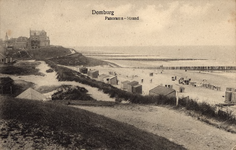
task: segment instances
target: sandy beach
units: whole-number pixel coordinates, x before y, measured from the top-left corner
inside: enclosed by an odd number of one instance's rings
[[[234,87],[236,84],[236,78],[235,73],[215,72],[204,72],[194,71],[174,70],[162,70],[142,69],[124,68],[120,68],[108,66],[98,66],[94,67],[88,67],[88,69],[95,69],[99,70],[99,74],[109,74],[109,72],[115,72],[119,81],[117,85],[113,85],[121,89],[121,82],[128,80],[129,81],[138,81],[142,86],[143,91],[143,95],[149,95],[149,90],[159,85],[173,85],[173,90],[174,88],[178,92],[180,87],[184,87],[185,91],[182,93],[177,92],[179,97],[187,97],[187,96],[200,102],[206,102],[212,104],[224,103],[225,98],[224,98],[226,87]],[[195,82],[200,85],[196,87],[189,85],[183,85],[178,83],[178,79],[181,77],[186,78],[191,78],[191,81]],[[200,86],[201,83],[208,83],[217,86],[221,87],[221,90],[219,91],[205,88]],[[177,80],[172,81],[172,76],[177,76]],[[78,67],[68,67],[70,68],[78,71]],[[153,76],[150,76],[150,73],[153,73]],[[143,79],[143,82],[140,81]]]

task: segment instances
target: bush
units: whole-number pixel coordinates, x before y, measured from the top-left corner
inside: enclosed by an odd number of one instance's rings
[[[53,69],[50,69],[46,70],[47,73],[49,73],[53,72]]]
[[[88,92],[85,88],[77,86],[76,87],[64,85],[65,86],[62,86],[60,91],[57,92],[52,95],[52,100],[95,100],[86,93]]]

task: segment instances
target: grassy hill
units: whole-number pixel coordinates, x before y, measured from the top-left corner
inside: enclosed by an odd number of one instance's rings
[[[63,56],[68,55],[71,53],[70,49],[62,47],[63,46],[53,46],[49,47],[41,48],[37,50],[30,50],[28,51],[31,56],[35,59],[49,59],[55,57],[59,57]]]
[[[0,119],[5,120],[3,124],[4,126],[1,130],[0,138],[3,142],[4,148],[9,148],[16,149],[20,148],[39,149],[47,149],[53,145],[57,146],[53,148],[82,149],[157,149],[184,149],[184,148],[164,138],[138,129],[130,125],[126,124],[83,110],[63,105],[53,103],[27,100],[23,100],[5,97],[1,97],[0,104]],[[26,147],[27,143],[33,143],[27,147]]]
[[[55,58],[49,59],[52,61],[56,63],[61,65],[74,66],[82,65],[85,66],[90,66],[103,65],[107,65],[108,63],[101,60],[96,59],[88,57],[86,57],[80,53],[77,53],[73,54],[65,56]]]
[[[72,53],[71,49],[62,47],[63,46],[52,46],[48,47],[42,48],[35,50],[9,50],[7,56],[9,57],[13,57],[14,60],[27,59],[33,59],[42,60],[49,59],[58,64],[65,65],[73,66],[77,65],[90,66],[103,65],[107,65],[108,63],[101,60],[96,59],[83,56],[81,53],[76,52],[72,54]]]
[[[70,49],[62,47],[63,46],[49,46],[51,47],[46,47],[35,50],[10,50],[7,52],[9,57],[13,57],[15,59],[49,59],[54,57],[58,57],[67,55],[71,53]]]

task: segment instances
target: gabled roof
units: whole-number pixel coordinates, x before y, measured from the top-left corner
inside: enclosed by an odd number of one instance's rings
[[[139,84],[137,85],[132,86],[135,88],[137,87],[141,87],[143,86]]]
[[[94,73],[99,71],[97,70],[93,69],[95,70],[90,70],[87,72]]]
[[[128,84],[132,86],[138,85],[138,82],[137,81],[133,81],[129,83]]]
[[[118,77],[114,76],[108,76],[107,78],[111,79],[116,78]]]
[[[29,88],[16,97],[17,98],[23,99],[36,100],[45,100],[46,98],[46,96],[38,92],[31,88]]]
[[[99,74],[99,78],[105,78],[109,77],[109,75],[103,74],[101,74],[100,76]]]
[[[127,80],[120,83],[125,84],[130,83],[131,82]]]
[[[168,88],[160,85],[150,90],[149,92],[155,93],[157,95],[162,95],[166,96],[174,92],[175,92],[175,90],[170,88]]]

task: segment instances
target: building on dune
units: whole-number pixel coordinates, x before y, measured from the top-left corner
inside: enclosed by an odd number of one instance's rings
[[[97,70],[89,70],[87,73],[88,76],[94,78],[98,78],[99,74],[99,71]]]
[[[48,36],[47,37],[47,32],[46,32],[43,30],[30,30],[30,38],[21,36],[17,38],[9,38],[7,32],[6,34],[4,43],[5,47],[7,50],[18,49],[36,49],[44,47],[50,46],[50,40]]]
[[[130,83],[130,81],[125,81],[121,82],[121,89],[127,91],[128,87],[128,83]]]
[[[132,89],[133,93],[138,94],[142,94],[142,85],[139,84],[132,87],[134,88]]]
[[[18,49],[26,49],[28,46],[28,38],[26,37],[21,36],[17,38],[9,38],[6,32],[5,41],[5,47],[7,50]]]
[[[46,47],[50,45],[50,41],[48,35],[47,37],[47,32],[46,32],[43,30],[39,31],[41,30],[30,30],[29,44],[29,48],[32,49],[37,49],[42,47]]]
[[[132,81],[132,82],[127,83],[127,91],[133,93],[138,94],[142,94],[142,85],[138,84],[140,83],[136,81]]]
[[[105,74],[102,74],[98,76],[98,80],[103,82],[106,83],[113,85],[117,85],[118,83],[117,76],[113,76]]]
[[[138,85],[138,82],[136,81],[131,81],[133,82],[129,82],[127,85],[127,91],[132,93],[133,91],[133,86]]]
[[[236,89],[234,88],[228,88],[230,87],[226,88],[225,95],[225,102],[228,103],[236,103]]]
[[[88,68],[84,67],[80,67],[79,70],[80,73],[87,74],[88,70]]]
[[[163,85],[160,85],[154,88],[149,91],[149,95],[159,96],[160,95],[166,96],[170,98],[176,98],[176,91],[174,89],[162,86]]]
[[[18,37],[15,42],[13,46],[15,50],[16,49],[26,49],[28,46],[28,38],[26,37],[21,37],[23,36],[19,37]]]

